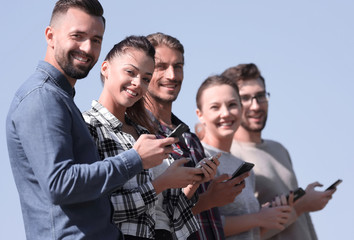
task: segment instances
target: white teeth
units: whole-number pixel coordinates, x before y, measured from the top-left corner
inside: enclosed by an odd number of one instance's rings
[[[230,126],[233,124],[231,122],[227,122],[227,124],[225,121],[224,123],[220,123],[221,126]]]
[[[88,62],[88,59],[87,58],[83,58],[79,56],[74,56],[74,58],[80,61],[84,62]]]
[[[132,91],[128,89],[125,91],[134,96],[135,96],[139,95],[137,93]]]

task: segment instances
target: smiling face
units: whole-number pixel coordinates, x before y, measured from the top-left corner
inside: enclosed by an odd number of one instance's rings
[[[51,26],[46,29],[46,35],[48,44],[48,48],[50,51],[48,61],[64,74],[68,78],[70,82],[86,77],[89,72],[97,61],[101,50],[101,46],[104,30],[104,25],[102,17],[92,16],[77,8],[69,8],[67,12],[58,16]]]
[[[128,48],[122,53],[118,54],[108,61],[104,61],[101,67],[101,72],[104,78],[104,88],[99,101],[113,114],[120,112],[124,115],[126,108],[130,107],[140,99],[141,99],[146,92],[154,70],[154,60],[144,52],[139,50]]]
[[[242,107],[237,93],[234,88],[228,85],[225,84],[221,85],[214,85],[207,88],[202,92],[200,99],[200,103],[201,109],[197,109],[197,114],[201,123],[204,125],[205,133],[203,140],[208,144],[214,146],[218,146],[223,141],[229,141],[230,145],[234,134],[241,122]]]
[[[243,103],[243,110],[241,127],[245,130],[249,132],[261,132],[265,126],[267,118],[268,108],[268,102],[258,103],[256,99],[252,99],[249,104]],[[264,85],[260,79],[253,79],[251,80],[241,81],[238,83],[239,91],[242,100],[243,96],[248,96],[252,97],[261,94],[265,94],[265,89]]]
[[[165,103],[172,104],[173,101],[175,101],[180,91],[183,79],[183,68],[184,62],[182,53],[177,50],[168,47],[164,45],[161,45],[155,48],[156,52],[155,57],[155,68],[154,72],[153,77],[149,86],[148,93],[151,98],[155,101],[159,103]]]

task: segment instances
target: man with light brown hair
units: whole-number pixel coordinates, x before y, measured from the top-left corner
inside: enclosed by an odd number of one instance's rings
[[[243,107],[242,121],[240,126],[234,136],[234,140],[231,149],[231,153],[245,161],[255,163],[254,171],[256,176],[256,195],[261,204],[272,201],[274,196],[279,195],[286,194],[297,189],[298,184],[290,156],[286,148],[278,142],[262,138],[262,131],[265,127],[268,114],[269,94],[266,90],[265,80],[255,64],[252,63],[248,64],[240,64],[224,71],[222,75],[237,82]],[[323,209],[331,198],[335,190],[323,191],[316,191],[315,187],[322,186],[319,182],[314,182],[307,186],[305,195],[294,203],[293,208],[293,216],[286,225],[287,227],[282,231],[270,231],[265,234],[264,239],[290,239],[313,240],[317,238],[309,213]]]

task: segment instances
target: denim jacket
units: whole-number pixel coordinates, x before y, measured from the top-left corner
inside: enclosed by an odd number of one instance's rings
[[[96,148],[80,112],[73,101],[74,90],[62,73],[48,63],[41,61],[35,72],[19,89],[16,93],[7,116],[6,128],[9,157],[15,181],[19,194],[27,239],[43,240],[56,239],[99,239],[106,240],[123,238],[120,232],[112,222],[112,209],[108,195],[142,170],[141,160],[136,151],[132,149],[121,154],[101,161]]]

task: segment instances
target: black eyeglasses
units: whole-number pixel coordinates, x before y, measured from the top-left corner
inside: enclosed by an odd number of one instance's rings
[[[268,92],[261,92],[263,93],[259,93],[253,96],[249,95],[241,95],[240,97],[243,105],[250,105],[252,104],[252,100],[255,99],[259,105],[260,104],[263,103],[268,102],[268,101],[270,97],[270,93]]]

